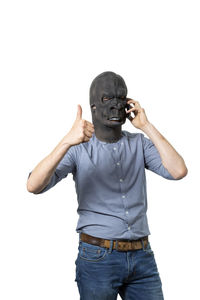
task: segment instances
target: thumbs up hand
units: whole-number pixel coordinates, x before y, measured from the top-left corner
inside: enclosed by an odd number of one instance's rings
[[[82,109],[81,105],[78,105],[76,118],[71,129],[67,135],[65,137],[65,142],[69,144],[70,146],[77,145],[84,142],[88,142],[92,136],[92,135],[94,132],[94,125],[90,122],[83,119],[82,118]]]

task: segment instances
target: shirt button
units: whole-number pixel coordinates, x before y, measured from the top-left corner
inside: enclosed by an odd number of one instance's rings
[[[123,179],[120,179],[120,182],[123,182]]]
[[[125,198],[127,196],[123,195],[122,194],[122,198]]]
[[[121,145],[123,145],[123,142],[121,142]]]
[[[119,161],[118,163],[117,161],[117,165],[120,165]]]
[[[114,147],[113,150],[116,150],[116,147]]]
[[[128,230],[130,230],[131,229],[129,225]]]
[[[127,214],[130,212],[126,211],[126,215]]]

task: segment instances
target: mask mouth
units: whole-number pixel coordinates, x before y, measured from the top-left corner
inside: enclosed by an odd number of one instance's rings
[[[121,119],[120,117],[113,117],[108,119],[111,121],[119,121],[120,123]]]

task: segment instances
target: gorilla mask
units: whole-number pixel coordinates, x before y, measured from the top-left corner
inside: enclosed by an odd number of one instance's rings
[[[112,143],[120,139],[121,135],[121,126],[125,123],[127,115],[125,108],[127,108],[127,98],[126,100],[127,92],[127,88],[124,79],[119,75],[112,72],[103,72],[94,79],[90,87],[90,104],[92,115],[92,119],[94,126],[95,130],[95,134],[99,139],[103,141]]]

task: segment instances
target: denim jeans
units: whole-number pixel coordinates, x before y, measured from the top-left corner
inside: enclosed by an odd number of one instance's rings
[[[112,248],[114,243],[111,241],[110,249],[86,243],[79,240],[78,255],[75,262],[76,268],[76,280],[80,296],[80,300],[116,300],[119,294],[123,300],[163,300],[162,285],[154,255],[149,241],[145,249],[144,244],[142,249],[131,251],[118,251]]]

